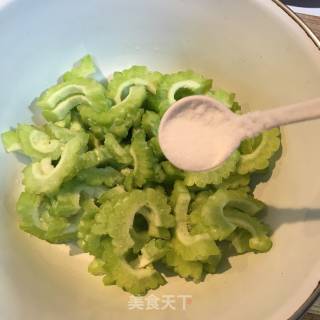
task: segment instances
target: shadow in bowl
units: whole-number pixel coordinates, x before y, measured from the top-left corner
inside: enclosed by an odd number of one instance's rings
[[[292,224],[303,221],[320,221],[320,208],[310,209],[312,208],[300,208],[296,209],[288,208],[279,208],[270,206],[267,210],[266,216],[270,221],[266,222],[271,225],[272,232],[276,231],[281,225],[288,224]]]
[[[270,160],[270,164],[268,168],[259,172],[254,172],[251,176],[250,182],[250,186],[251,190],[254,190],[258,184],[268,182],[270,179],[277,162],[282,156],[283,150],[282,145],[280,145],[280,147]]]

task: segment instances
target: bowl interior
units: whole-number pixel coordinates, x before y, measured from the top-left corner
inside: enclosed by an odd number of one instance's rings
[[[56,1],[25,0],[21,1],[0,1],[0,36],[1,40],[0,79],[0,128],[2,132],[18,122],[30,121],[31,115],[28,106],[40,92],[55,82],[57,78],[84,54],[92,53],[105,76],[134,64],[142,64],[163,72],[190,68],[214,79],[215,85],[237,93],[238,100],[247,110],[261,109],[319,96],[320,70],[320,52],[302,30],[272,1],[166,0],[107,1],[99,0],[86,1],[82,0]],[[175,277],[169,279],[169,284],[152,293],[162,299],[166,295],[192,295],[192,302],[185,311],[178,304],[175,310],[167,309],[160,311],[133,311],[128,309],[129,295],[114,287],[104,287],[100,279],[87,274],[88,255],[78,254],[73,247],[49,245],[18,230],[14,205],[21,187],[19,171],[21,166],[15,156],[0,152],[1,204],[0,245],[0,313],[4,319],[71,319],[143,319],[151,316],[155,319],[211,319],[213,314],[216,319],[285,319],[292,315],[314,289],[319,279],[320,261],[320,183],[316,176],[320,161],[318,142],[320,122],[316,121],[283,128],[283,151],[269,181],[258,185],[256,193],[270,208],[266,220],[272,225],[274,246],[268,254],[248,254],[230,258],[231,268],[220,274],[209,276],[205,282],[197,285]]]

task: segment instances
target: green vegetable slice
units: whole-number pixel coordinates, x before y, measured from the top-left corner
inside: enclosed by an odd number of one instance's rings
[[[119,185],[115,187],[108,190],[101,195],[98,200],[100,204],[102,204],[107,201],[111,201],[114,203],[116,203],[122,196],[126,194],[126,192],[123,187]]]
[[[141,125],[144,130],[148,136],[148,137],[152,138],[153,137],[157,137],[158,133],[158,130],[160,122],[160,116],[156,113],[152,111],[150,111],[146,110],[142,118]]]
[[[133,263],[136,267],[141,268],[143,268],[152,263],[163,258],[166,254],[168,250],[169,246],[169,245],[168,241],[161,239],[152,239],[143,246],[141,250],[141,254]]]
[[[269,165],[272,157],[280,147],[280,131],[277,127],[268,131],[263,132],[261,135],[255,138],[245,140],[241,143],[240,150],[241,154],[237,170],[238,174],[245,174],[260,170],[266,169]]]
[[[79,213],[80,209],[81,209],[80,204],[80,190],[78,190],[77,186],[71,184],[67,185],[66,183],[61,189],[51,200],[51,206],[49,210],[50,214],[57,216],[66,217],[66,218],[71,217]]]
[[[215,256],[210,256],[207,262],[203,264],[203,268],[204,272],[212,274],[216,273],[216,272],[221,260],[221,255],[217,255]]]
[[[168,161],[164,161],[160,163],[163,170],[166,175],[166,180],[173,181],[177,180],[178,179],[184,179],[185,176],[183,171],[177,168]]]
[[[224,240],[236,229],[236,225],[226,218],[225,213],[225,209],[228,207],[237,209],[250,215],[253,215],[262,210],[264,206],[263,203],[255,199],[251,196],[242,192],[231,190],[226,190],[220,189],[211,196],[208,199],[202,207],[200,213],[195,213],[191,220],[195,224],[194,229],[194,233],[209,232],[215,240]]]
[[[244,229],[236,229],[230,236],[228,240],[231,240],[231,242],[237,253],[240,254],[247,252],[252,251],[252,250],[249,245],[249,241],[251,237],[251,234],[247,231]]]
[[[23,183],[25,185],[26,191],[37,194],[42,193],[52,193],[57,191],[66,178],[72,178],[76,173],[77,163],[81,154],[87,143],[88,136],[85,134],[78,134],[67,143],[64,148],[59,161],[55,168],[51,163],[51,158],[45,158],[38,162],[33,163],[27,166],[23,171],[24,174]]]
[[[162,170],[155,157],[151,149],[145,139],[145,134],[143,130],[136,130],[133,135],[130,149],[130,153],[133,159],[134,166],[133,175],[134,182],[136,186],[141,187],[149,181],[155,181],[159,182],[163,181],[164,177]]]
[[[49,156],[53,161],[59,158],[61,154],[62,149],[62,145],[59,140],[55,139],[51,139],[46,133],[30,125],[18,125],[16,131],[20,144],[23,153],[30,157],[34,160],[40,160]]]
[[[61,127],[55,124],[51,123],[47,123],[44,127],[44,131],[53,139],[57,139],[58,140],[62,143],[64,144],[71,140],[77,133],[67,128]]]
[[[263,252],[269,251],[272,246],[272,242],[270,238],[266,235],[266,229],[263,225],[258,219],[238,210],[228,208],[225,212],[225,215],[228,221],[240,228],[247,230],[251,235],[249,242],[249,246],[250,248],[258,251]]]
[[[190,228],[190,233],[193,234],[210,233],[207,226],[204,225],[202,221],[202,209],[207,202],[210,196],[214,195],[214,191],[208,190],[204,191],[201,191],[196,195],[191,203],[190,208],[190,213],[188,217],[188,220]]]
[[[56,120],[53,124],[61,128],[69,128],[71,123],[71,112],[67,114],[64,119],[57,121]]]
[[[112,79],[109,83],[107,92],[107,96],[111,98],[118,104],[123,100],[123,97],[128,89],[132,86],[144,86],[152,95],[156,94],[158,84],[162,77],[161,73],[157,72],[153,72],[149,71],[146,67],[142,66],[133,66],[128,69],[121,72],[115,72]]]
[[[47,133],[40,128],[30,125],[21,124],[17,126],[17,129],[8,131],[2,134],[2,138],[5,148],[7,152],[19,151],[35,160],[40,160],[46,157],[49,157],[54,160],[58,159],[61,153],[62,149],[62,143],[56,139],[51,138]]]
[[[153,137],[148,141],[148,145],[149,145],[155,157],[160,161],[160,160],[164,160],[165,158],[163,154],[159,144],[158,137]]]
[[[116,284],[124,290],[129,292],[135,295],[144,295],[151,289],[156,289],[160,286],[165,284],[166,281],[159,272],[154,269],[150,264],[144,268],[136,268],[129,263],[124,257],[117,254],[110,240],[105,240],[104,245],[104,250],[102,259],[104,263],[103,267],[106,273],[103,279],[104,285]]]
[[[74,78],[74,79],[62,82],[48,89],[37,99],[37,104],[42,111],[43,116],[49,121],[56,121],[63,120],[73,108],[83,104],[90,106],[93,110],[100,111],[105,111],[108,107],[107,100],[105,96],[105,89],[100,83],[92,79],[78,78]]]
[[[78,173],[77,178],[78,179],[86,184],[90,186],[98,186],[103,184],[104,185],[108,187],[113,187],[117,185],[122,183],[124,177],[115,169],[111,167],[99,168],[92,167],[81,171]]]
[[[17,205],[17,210],[20,220],[20,228],[25,231],[39,238],[52,243],[65,243],[76,239],[78,221],[77,217],[72,220],[65,217],[50,214],[49,210],[50,206],[49,201],[43,197],[39,195],[23,192],[20,196]]]
[[[195,235],[190,235],[188,228],[188,211],[191,198],[187,189],[181,181],[176,181],[173,192],[171,197],[174,209],[174,213],[176,218],[176,226],[174,236],[172,240],[172,245],[177,254],[187,261],[206,261],[211,256],[220,256],[220,251],[208,233],[204,233]]]
[[[77,164],[77,170],[79,171],[83,169],[87,169],[93,167],[112,161],[112,157],[110,153],[108,148],[105,146],[99,146],[99,147],[81,154],[79,160]]]
[[[65,73],[64,74],[62,78],[65,81],[73,80],[79,78],[88,78],[88,77],[96,72],[96,67],[92,58],[90,55],[86,55],[69,71]]]
[[[105,263],[104,262],[101,258],[96,258],[89,264],[88,268],[88,272],[93,275],[96,276],[101,276],[105,275],[105,271],[104,267]]]
[[[19,151],[21,150],[21,146],[16,130],[10,130],[1,134],[2,141],[6,152],[10,152]]]
[[[238,151],[235,151],[223,164],[216,168],[212,169],[208,171],[200,172],[186,172],[184,181],[187,186],[191,186],[195,185],[199,187],[205,187],[210,184],[217,185],[221,184],[223,180],[229,177],[231,173],[235,172],[237,164],[239,160],[240,156]]]
[[[203,205],[207,202],[208,198],[214,194],[214,191],[210,190],[204,190],[206,191],[202,191],[198,192],[191,203],[190,208],[191,209],[190,218],[191,219],[194,212],[197,211],[201,211]]]
[[[159,86],[156,97],[157,104],[155,109],[162,115],[168,108],[171,105],[180,98],[187,95],[198,94],[204,94],[211,88],[212,84],[212,80],[208,80],[201,76],[189,70],[163,76],[163,78]],[[179,96],[179,92],[184,91],[182,95]]]
[[[134,229],[130,229],[130,234],[132,238],[134,241],[134,245],[132,248],[132,252],[135,254],[139,253],[144,247],[145,246],[151,241],[151,238],[148,231],[139,231],[139,232]],[[144,256],[146,255],[146,253],[144,254],[140,253],[142,254],[135,260],[132,263],[135,267],[139,267],[140,262],[140,258],[141,260],[143,258],[143,261],[145,261],[143,257]],[[152,239],[153,240],[163,240],[161,239]],[[147,257],[148,259],[149,255],[149,253]]]
[[[215,99],[221,102],[226,106],[232,110],[233,112],[237,113],[241,112],[241,107],[237,101],[235,101],[235,94],[219,88],[220,89],[210,90],[206,93],[206,95]]]
[[[167,202],[166,197],[160,192],[153,189],[147,189],[145,190],[135,190],[131,192],[115,204],[108,215],[108,233],[112,239],[112,243],[116,251],[122,254],[126,252],[133,247],[134,243],[129,231],[133,228],[133,223],[135,215],[143,208],[147,208],[149,210],[144,212],[148,220],[149,224],[156,228],[169,228],[174,226],[174,218],[170,213],[171,209]]]
[[[250,181],[250,177],[247,173],[247,175],[242,175],[235,173],[233,173],[221,183],[218,187],[221,188],[230,189],[234,189],[234,190],[242,188],[242,189],[248,187],[250,191],[249,185]]]
[[[186,261],[173,250],[169,250],[164,259],[164,262],[170,267],[172,267],[175,272],[180,276],[188,280],[191,280],[195,282],[195,283],[199,283],[203,278],[203,263],[202,263],[198,261]]]
[[[99,212],[96,214],[95,218],[95,222],[93,226],[92,227],[92,233],[98,235],[102,236],[106,236],[108,233],[108,224],[110,212],[111,212],[113,207],[116,203],[116,202],[111,200],[109,201],[105,201],[100,208]],[[117,199],[119,200],[122,198],[120,197]]]
[[[83,211],[83,213],[79,223],[78,232],[77,234],[78,240],[77,242],[80,248],[85,252],[87,252],[97,257],[101,257],[103,249],[101,242],[103,239],[100,235],[92,233],[92,229],[95,224],[95,217],[99,211],[99,207],[97,207],[95,203],[93,198],[91,198],[86,195],[81,201],[80,205]]]
[[[105,136],[105,145],[108,149],[113,159],[120,164],[126,165],[130,165],[133,161],[131,156],[128,150],[122,147],[113,134],[109,133],[108,132]]]
[[[140,109],[146,97],[146,91],[145,87],[141,86],[134,86],[130,88],[128,96],[125,99],[108,110],[104,112],[97,112],[89,106],[82,105],[78,108],[82,119],[86,123],[92,126],[96,125],[101,126],[105,126],[111,134],[112,133],[118,137],[122,138],[126,137],[130,128],[135,125],[139,124],[142,114],[143,110]]]

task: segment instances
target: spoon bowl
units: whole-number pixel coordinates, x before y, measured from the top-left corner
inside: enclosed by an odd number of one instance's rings
[[[198,95],[184,98],[173,104],[165,113],[161,121],[159,129],[159,143],[163,152],[170,162],[179,168],[188,171],[204,171],[217,166],[227,159],[240,144],[242,133],[238,132],[234,135],[235,126],[238,122],[239,116],[217,100],[206,96]]]

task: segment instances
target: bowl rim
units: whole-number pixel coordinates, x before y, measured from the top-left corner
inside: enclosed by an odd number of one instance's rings
[[[281,10],[301,28],[316,47],[320,52],[320,40],[315,34],[301,18],[286,5],[280,0],[271,0],[276,6],[280,10]],[[287,320],[302,320],[303,315],[304,316],[314,303],[320,296],[320,278],[317,283],[315,283],[314,289],[306,299],[300,306]]]
[[[306,34],[312,41],[316,47],[320,50],[320,41],[314,33],[302,20],[297,14],[292,11],[289,7],[279,0],[272,0],[275,4],[287,14],[294,22],[298,24],[299,27],[303,29],[303,30]],[[302,319],[303,316],[313,304],[320,295],[320,280],[316,285],[315,283],[315,288],[310,295],[306,300],[293,314],[288,320],[297,320]]]
[[[320,49],[320,40],[315,34],[299,16],[294,12],[286,5],[280,0],[271,0],[281,9],[292,19],[301,27],[310,39],[311,39],[318,49]]]

